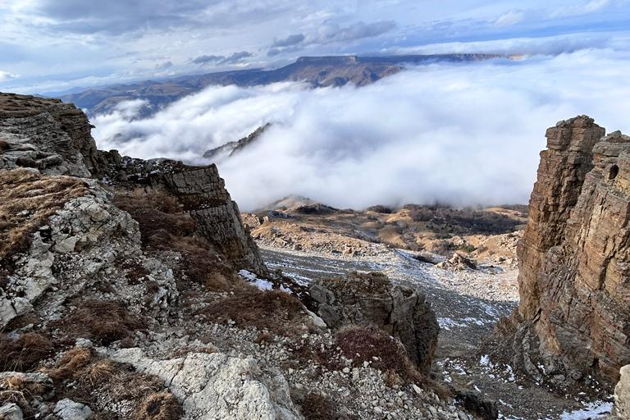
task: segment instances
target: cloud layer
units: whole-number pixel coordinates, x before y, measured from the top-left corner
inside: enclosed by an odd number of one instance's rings
[[[2,90],[42,94],[81,87],[122,83],[128,81],[234,68],[280,66],[305,55],[366,54],[445,43],[463,43],[572,35],[578,40],[599,33],[600,45],[629,32],[627,23],[630,18],[630,0],[530,0],[526,2],[514,0],[463,0],[444,2],[409,0],[364,0],[352,2],[320,0],[110,0],[103,2],[89,2],[82,0],[0,0],[0,25],[2,32],[0,43],[0,70],[20,76],[2,82]],[[627,51],[627,41],[619,47]],[[233,55],[245,51],[250,55]]]
[[[579,114],[589,114],[608,129],[630,131],[630,59],[608,50],[588,50],[547,58],[537,58],[519,62],[501,61],[468,65],[436,65],[409,70],[364,88],[350,87],[309,90],[298,84],[281,84],[255,88],[211,87],[200,93],[183,99],[149,119],[132,121],[138,101],[127,104],[113,114],[97,117],[93,122],[97,127],[94,133],[100,148],[117,148],[126,154],[147,158],[163,156],[199,162],[204,151],[244,136],[266,122],[275,123],[258,142],[218,167],[229,189],[243,209],[253,209],[289,194],[301,194],[337,207],[361,208],[374,204],[432,203],[437,201],[460,205],[525,203],[531,190],[546,127]]]

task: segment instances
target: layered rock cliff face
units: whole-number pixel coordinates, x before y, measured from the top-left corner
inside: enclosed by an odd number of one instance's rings
[[[265,273],[266,269],[260,257],[257,247],[243,226],[237,204],[231,200],[215,165],[200,167],[190,167],[179,162],[162,159],[145,161],[140,159],[122,158],[116,151],[106,152],[98,151],[95,142],[90,133],[91,127],[85,115],[73,105],[63,103],[58,100],[11,94],[0,94],[0,170],[24,167],[38,169],[41,173],[49,175],[68,175],[101,179],[114,187],[127,189],[140,187],[146,189],[163,190],[176,197],[197,223],[197,233],[207,239],[238,268],[246,268],[259,273]]]
[[[630,227],[630,138],[617,132],[604,137],[605,131],[586,115],[562,122],[547,130],[547,150],[542,152],[537,181],[530,199],[528,224],[518,250],[520,267],[519,280],[521,300],[519,308],[511,318],[500,323],[489,350],[538,381],[566,390],[575,384],[597,378],[612,388],[618,377],[620,367],[630,362]]]

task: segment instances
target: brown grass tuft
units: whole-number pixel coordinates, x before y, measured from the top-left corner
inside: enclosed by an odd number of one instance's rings
[[[64,353],[64,354],[54,368],[44,370],[45,373],[54,380],[61,380],[70,378],[81,369],[88,365],[92,361],[95,356],[93,349],[80,347],[76,347]]]
[[[335,420],[341,418],[338,413],[334,404],[331,400],[318,393],[309,392],[301,403],[302,413],[306,420]]]
[[[127,309],[123,303],[114,301],[88,300],[80,303],[80,307],[61,320],[51,323],[51,326],[62,329],[70,338],[78,338],[80,337],[89,338],[101,344],[108,345],[116,341],[130,337],[133,331],[143,329],[146,325],[144,320],[138,316],[131,314]]]
[[[184,412],[180,404],[172,394],[164,392],[152,394],[145,398],[135,411],[134,418],[136,420],[175,420],[179,419],[183,416]]]
[[[161,392],[164,388],[164,382],[155,376],[139,373],[130,365],[115,362],[111,360],[100,358],[93,349],[76,347],[66,352],[54,367],[43,371],[55,381],[56,393],[56,398],[67,398],[87,404],[98,414],[96,418],[112,418],[113,413],[107,411],[113,403],[125,402],[139,407],[151,396]],[[173,412],[167,397],[163,397],[165,402],[152,412],[159,413],[166,413]],[[172,417],[139,417],[137,418],[155,419],[170,418]]]
[[[0,334],[0,371],[27,371],[36,368],[40,361],[48,357],[52,354],[53,346],[50,340],[45,336],[35,333],[27,333],[20,336],[16,339],[12,339],[4,334]]]
[[[65,203],[74,198],[85,195],[88,190],[84,182],[77,178],[62,176],[45,176],[21,169],[6,171],[0,171],[0,263],[11,255],[25,250],[30,245],[30,235],[46,223],[47,219],[64,206]]]
[[[301,303],[294,297],[284,292],[275,290],[271,291],[261,291],[252,287],[241,290],[237,290],[234,295],[210,303],[201,313],[208,319],[215,322],[234,321],[238,326],[245,327],[251,326],[263,330],[267,330],[276,334],[285,335],[293,333],[297,330],[297,324],[301,323],[304,315]]]

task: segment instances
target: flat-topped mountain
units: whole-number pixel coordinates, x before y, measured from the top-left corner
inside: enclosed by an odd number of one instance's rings
[[[315,87],[340,86],[351,83],[361,87],[401,71],[406,65],[422,65],[443,62],[451,63],[480,61],[500,57],[492,54],[436,54],[434,55],[402,55],[369,57],[347,56],[303,57],[293,63],[276,69],[251,69],[217,72],[198,75],[181,76],[166,80],[156,81],[149,80],[136,83],[89,89],[82,92],[63,96],[63,101],[74,103],[79,107],[87,110],[88,114],[95,115],[109,112],[120,102],[136,99],[146,99],[150,104],[143,110],[144,116],[149,115],[166,105],[187,95],[197,92],[210,85],[218,85],[222,86],[233,85],[246,87],[288,81],[303,82]]]

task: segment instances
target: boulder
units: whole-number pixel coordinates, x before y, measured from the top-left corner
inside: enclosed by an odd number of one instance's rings
[[[310,293],[317,306],[317,313],[330,328],[338,328],[344,325],[375,326],[400,339],[407,351],[409,357],[424,373],[429,371],[436,348],[439,328],[434,312],[423,294],[413,289],[392,284],[385,274],[377,273],[352,273],[345,277],[317,281],[310,288]]]

